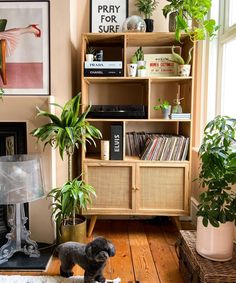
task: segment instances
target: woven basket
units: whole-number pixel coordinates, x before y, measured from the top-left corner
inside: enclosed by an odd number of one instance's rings
[[[202,257],[197,253],[195,248],[196,236],[196,231],[180,231],[180,235],[178,240],[176,244],[177,248],[177,252],[179,259],[179,267],[184,279],[186,283],[236,283],[236,248],[234,244],[233,258],[229,261],[225,262],[218,262],[212,261]]]

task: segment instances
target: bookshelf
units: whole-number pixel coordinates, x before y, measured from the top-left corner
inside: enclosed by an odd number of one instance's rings
[[[194,68],[193,64],[190,77],[169,76],[155,77],[127,77],[127,65],[132,55],[139,46],[143,47],[144,53],[151,54],[166,52],[171,53],[171,45],[180,46],[182,56],[186,56],[192,43],[186,35],[182,35],[181,45],[174,40],[174,33],[157,32],[159,33],[121,33],[107,34],[87,33],[82,35],[82,102],[84,109],[90,104],[95,105],[145,105],[145,117],[141,119],[130,118],[88,118],[89,122],[101,130],[104,140],[111,140],[111,125],[118,125],[122,126],[122,142],[123,148],[121,160],[101,160],[101,146],[99,140],[96,147],[88,146],[86,152],[82,150],[82,165],[85,181],[91,184],[96,188],[97,196],[92,205],[84,214],[92,216],[91,226],[88,233],[91,234],[96,217],[100,215],[151,215],[180,216],[189,214],[189,201],[190,191],[192,131],[194,76]],[[127,155],[127,133],[141,132],[164,135],[183,136],[188,138],[188,147],[185,160],[141,160],[140,155],[131,156]],[[84,61],[87,45],[103,50],[104,56],[104,61],[123,61],[123,76],[115,77],[90,77],[84,76]],[[160,111],[153,110],[158,98],[165,99],[172,101],[178,97],[184,98],[181,102],[183,112],[190,113],[190,119],[162,119]]]

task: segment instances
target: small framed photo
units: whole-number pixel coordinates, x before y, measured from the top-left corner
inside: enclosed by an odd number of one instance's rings
[[[90,32],[99,33],[121,32],[122,30],[122,25],[127,17],[128,17],[128,0],[90,0]]]
[[[5,94],[14,95],[50,95],[50,70],[49,29],[49,1],[45,0],[43,1],[0,1],[0,9],[1,13],[0,26],[1,37],[0,38],[1,55],[0,76],[0,87],[4,89]]]

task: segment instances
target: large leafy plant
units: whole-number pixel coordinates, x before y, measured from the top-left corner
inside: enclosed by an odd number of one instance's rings
[[[216,31],[220,28],[216,24],[215,20],[211,19],[207,20],[206,17],[211,7],[211,0],[166,0],[169,2],[162,10],[165,17],[172,12],[176,13],[175,19],[176,25],[175,36],[178,41],[180,41],[181,32],[187,33],[192,41],[204,40],[207,36],[211,39],[216,35]],[[191,19],[191,25],[188,24]]]
[[[81,94],[80,93],[70,100],[63,106],[53,103],[51,103],[61,110],[61,114],[58,116],[49,112],[42,110],[38,108],[38,112],[37,116],[42,116],[50,118],[50,122],[32,131],[32,135],[36,137],[44,143],[44,147],[48,145],[52,146],[54,148],[59,148],[59,152],[62,159],[65,152],[68,158],[68,181],[61,187],[53,189],[48,195],[54,198],[52,203],[53,213],[57,222],[57,228],[61,226],[59,225],[70,218],[72,219],[72,224],[75,224],[75,216],[76,212],[87,208],[87,206],[91,201],[90,194],[95,195],[95,191],[93,187],[76,178],[72,180],[72,157],[75,151],[75,148],[79,148],[80,144],[86,148],[86,142],[93,143],[95,146],[95,139],[100,139],[102,135],[100,131],[86,120],[86,117],[90,109],[90,106],[84,113],[80,113],[81,104],[80,103]]]
[[[236,119],[233,119],[226,116],[218,116],[208,123],[205,128],[203,141],[199,151],[199,155],[201,162],[201,168],[199,176],[199,181],[201,186],[207,189],[200,194],[200,200],[199,209],[197,215],[203,217],[203,225],[207,226],[209,221],[214,227],[219,227],[220,223],[224,223],[228,221],[235,221],[236,225],[236,192],[232,190],[232,185],[236,183]]]
[[[137,6],[138,10],[141,14],[143,14],[145,19],[150,19],[153,13],[157,6],[158,6],[159,2],[155,0],[137,0],[137,1],[135,5]]]

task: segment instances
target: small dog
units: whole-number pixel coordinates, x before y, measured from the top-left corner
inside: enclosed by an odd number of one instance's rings
[[[94,240],[87,244],[83,244],[76,242],[68,242],[61,244],[57,247],[56,252],[61,262],[60,272],[61,276],[66,277],[74,276],[73,275],[72,269],[76,263],[81,266],[85,270],[84,277],[84,283],[93,283],[96,281],[103,283],[105,283],[106,279],[103,275],[103,270],[106,264],[107,258],[115,256],[115,248],[113,244],[109,241],[103,237],[98,237],[94,239]]]

